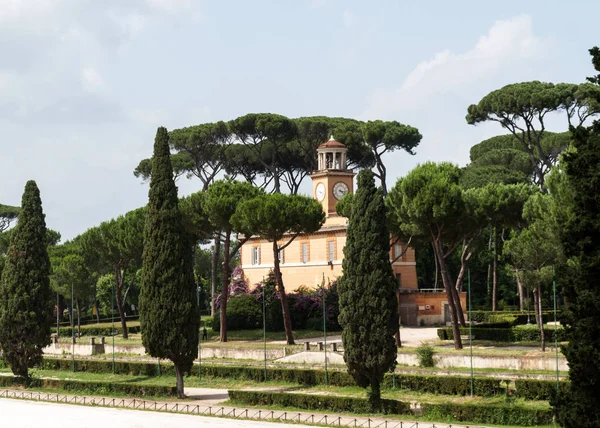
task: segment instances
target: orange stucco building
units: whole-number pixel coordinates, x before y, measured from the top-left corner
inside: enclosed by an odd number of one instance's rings
[[[342,144],[332,138],[317,148],[318,170],[311,174],[313,197],[322,204],[326,219],[320,230],[314,233],[300,235],[279,254],[281,271],[286,290],[295,291],[301,286],[316,288],[324,282],[334,281],[342,275],[343,249],[345,245],[348,220],[344,217],[337,215],[335,208],[338,201],[347,193],[353,193],[355,173],[347,168],[347,148]],[[425,324],[443,323],[444,319],[444,293],[421,293],[418,289],[414,249],[405,246],[401,241],[391,246],[390,259],[399,290],[399,307],[403,325],[418,325],[422,319]],[[252,237],[242,247],[240,251],[241,266],[246,280],[251,287],[263,280],[274,267],[272,244],[266,240]],[[418,315],[422,306],[422,316]]]

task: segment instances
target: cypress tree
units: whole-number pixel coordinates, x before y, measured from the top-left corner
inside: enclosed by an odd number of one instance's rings
[[[192,249],[193,241],[184,229],[178,205],[177,188],[174,181],[169,149],[169,138],[166,128],[159,127],[156,134],[150,184],[148,208],[144,234],[143,268],[141,290],[139,299],[142,340],[146,350],[151,356],[171,360],[175,366],[177,381],[177,392],[180,397],[184,397],[183,373],[190,373],[194,360],[198,354],[199,330],[199,313],[197,305],[192,263]]]
[[[561,389],[557,399],[553,403],[557,412],[557,420],[563,428],[590,428],[600,426],[600,400],[597,387],[600,383],[600,367],[597,363],[600,359],[600,195],[598,191],[600,184],[600,121],[595,121],[591,127],[573,129],[573,145],[575,150],[565,156],[567,177],[572,190],[573,200],[573,212],[562,231],[562,239],[566,255],[574,260],[562,290],[567,302],[566,310],[562,312],[561,321],[565,326],[568,343],[561,349],[569,364],[570,387]],[[600,72],[600,50],[596,48],[590,50],[596,70]],[[600,75],[587,79],[594,83],[600,84]]]
[[[374,412],[380,408],[380,387],[384,374],[395,367],[397,354],[394,335],[398,328],[398,315],[395,291],[397,287],[390,262],[389,251],[389,232],[387,228],[386,215],[383,195],[381,189],[376,189],[372,171],[362,169],[357,178],[358,188],[353,200],[349,220],[346,244],[344,250],[343,275],[339,282],[340,322],[344,347],[344,357],[349,373],[362,388],[371,387],[368,393]]]
[[[16,376],[28,378],[28,369],[41,362],[43,348],[50,344],[50,332],[52,316],[52,295],[50,289],[49,274],[50,264],[47,250],[46,227],[39,190],[35,181],[28,181],[23,194],[21,208],[18,218],[18,222],[12,235],[0,284],[0,344],[3,354],[3,358],[9,365]]]

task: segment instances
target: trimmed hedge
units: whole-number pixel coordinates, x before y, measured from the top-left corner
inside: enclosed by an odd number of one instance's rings
[[[33,378],[26,381],[26,386],[32,388],[56,389],[71,392],[76,392],[100,394],[120,394],[138,397],[153,397],[176,396],[176,387],[153,385],[141,385],[133,383],[98,382],[88,381],[69,380],[53,379],[43,379]],[[0,387],[6,387],[24,384],[22,379],[10,376],[0,376]]]
[[[504,342],[539,341],[540,337],[539,330],[535,329],[505,328],[487,328],[478,326],[471,329],[473,336],[478,340],[486,340]],[[553,341],[555,333],[557,335],[557,341],[563,341],[567,339],[563,329],[545,329],[545,337],[547,341]],[[450,327],[437,329],[437,336],[442,340],[453,340],[453,333]],[[461,327],[460,330],[461,335],[469,335],[469,327]]]
[[[471,311],[471,320],[478,323],[494,323],[504,321],[508,321],[508,317],[514,318],[515,325],[527,324],[528,316],[530,320],[535,320],[535,315],[532,311],[529,314],[516,311],[498,311],[494,312],[490,311]],[[554,318],[554,311],[543,311],[542,316],[544,323],[551,322]]]
[[[370,413],[372,412],[371,404],[367,399],[333,396],[301,394],[268,392],[229,390],[228,393],[231,400],[241,404],[262,406],[267,405],[274,405],[284,407],[291,407],[309,410],[324,410],[337,412]],[[382,399],[380,412],[386,414],[410,414],[410,404],[394,400]]]
[[[97,324],[81,325],[81,334],[87,336],[102,336],[107,337],[112,335],[113,330],[111,325],[103,324]],[[131,321],[127,326],[128,333],[133,334],[141,333],[141,328],[138,321]],[[59,327],[59,336],[72,336],[72,331],[70,326],[68,327]],[[120,321],[115,320],[114,334],[118,335],[122,335],[123,332]],[[51,329],[51,333],[56,333],[56,326]],[[76,325],[74,328],[76,334],[79,331]]]
[[[556,380],[520,379],[515,381],[515,387],[516,389],[515,396],[527,400],[538,400],[549,401],[555,397],[556,393]],[[559,390],[564,391],[564,389],[568,387],[569,383],[568,381],[559,381]]]
[[[447,403],[441,404],[422,404],[423,415],[431,419],[438,420],[446,420],[450,419],[455,421],[488,424],[528,426],[550,425],[553,420],[553,413],[551,409],[530,408],[513,405],[486,405]]]
[[[390,389],[394,383],[397,388],[421,392],[449,395],[470,395],[470,378],[465,376],[427,376],[415,374],[395,374],[387,373],[382,384]],[[267,379],[310,386],[325,384],[325,370],[270,368],[267,371]],[[264,382],[264,369],[259,367],[209,365],[202,364],[202,375],[217,378],[231,378],[256,382]],[[115,361],[115,373],[120,374],[150,376],[158,376],[158,365],[154,363]],[[501,386],[502,379],[478,377],[474,379],[474,394],[487,397],[502,394],[504,390]],[[75,371],[99,373],[112,373],[112,361],[94,360],[75,360]],[[330,385],[343,387],[356,385],[354,380],[346,371],[328,371],[328,381]],[[71,360],[61,359],[45,358],[39,368],[47,370],[71,371]],[[165,361],[161,366],[161,375],[175,375],[174,365]],[[198,366],[194,365],[191,375],[198,376]]]

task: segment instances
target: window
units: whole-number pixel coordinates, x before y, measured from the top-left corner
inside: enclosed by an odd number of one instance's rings
[[[301,253],[302,263],[307,263],[309,258],[309,244],[307,243],[302,243],[301,250],[302,248],[302,255]]]
[[[402,246],[399,244],[395,244],[394,247],[394,258],[399,258],[402,254]]]
[[[260,248],[256,246],[251,248],[251,264],[254,265],[259,265],[260,263]]]
[[[285,263],[284,252],[283,248],[282,250],[281,248],[278,253],[279,262],[282,264]]]
[[[335,243],[334,241],[330,241],[326,244],[328,245],[327,251],[328,249],[328,261],[332,261],[331,262],[335,260]]]
[[[401,273],[397,273],[396,275],[396,279],[398,287],[398,289],[400,289],[402,288]]]

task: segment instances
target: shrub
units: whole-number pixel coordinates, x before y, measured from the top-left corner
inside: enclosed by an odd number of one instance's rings
[[[371,404],[367,399],[359,398],[302,394],[268,392],[246,391],[240,391],[230,390],[228,393],[231,400],[238,403],[248,405],[274,405],[284,407],[291,407],[309,410],[325,410],[337,412],[368,413],[372,411]],[[382,399],[379,412],[386,414],[411,414],[410,405],[406,403],[394,400]]]
[[[524,407],[515,405],[495,405],[473,404],[441,403],[439,404],[422,404],[422,409],[424,416],[436,420],[447,420],[449,419],[461,422],[470,422],[482,424],[514,425],[523,426],[551,425],[554,414],[550,408],[545,409]]]
[[[241,295],[230,299],[227,305],[227,330],[257,329],[262,327],[262,307],[259,301],[256,300],[254,296],[249,295]]]
[[[472,333],[475,338],[479,340],[484,340],[504,342],[511,342],[532,341],[537,342],[541,340],[538,328],[487,328],[479,325],[472,328]],[[564,329],[560,328],[558,329],[545,329],[545,337],[547,341],[553,341],[556,333],[558,341],[565,341]],[[453,340],[452,328],[440,328],[437,332],[438,336],[441,340]],[[469,335],[469,328],[460,327],[460,334]]]
[[[434,349],[431,345],[427,344],[423,344],[416,348],[417,357],[419,362],[419,366],[424,367],[435,367],[435,361],[434,357],[435,353]]]
[[[556,392],[556,380],[523,379],[515,380],[515,396],[527,400],[539,400],[548,401],[554,399]],[[559,381],[559,389],[563,390],[569,383],[565,381]]]
[[[176,395],[176,387],[153,385],[143,385],[132,383],[126,383],[102,382],[71,380],[30,378],[26,380],[26,386],[31,387],[62,390],[71,392],[75,391],[83,393],[106,394],[120,394],[138,397],[145,397],[149,396],[153,397],[170,396]],[[24,380],[16,377],[8,376],[0,376],[0,386],[22,385]]]

